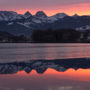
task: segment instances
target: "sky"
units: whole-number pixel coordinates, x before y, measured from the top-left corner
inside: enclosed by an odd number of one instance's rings
[[[10,11],[15,11],[21,14],[23,14],[27,11],[29,11],[33,14],[34,14],[38,11],[43,11],[49,16],[53,15],[57,13],[63,13],[63,12],[68,14],[69,15],[74,15],[76,13],[80,15],[90,15],[90,0],[0,0],[0,10],[5,11],[5,10]]]

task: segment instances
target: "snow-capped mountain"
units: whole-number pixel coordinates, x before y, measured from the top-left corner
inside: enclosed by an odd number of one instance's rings
[[[67,14],[63,13],[59,13],[57,14],[52,16],[48,18],[48,20],[53,21],[55,21],[59,19],[63,19],[64,17],[69,16]]]
[[[42,11],[38,11],[35,16],[36,17],[43,19],[47,18],[47,15]]]
[[[28,11],[24,14],[25,18],[28,18],[32,16],[32,14]]]
[[[48,22],[47,21],[48,16],[42,11],[39,11],[34,15],[33,16],[31,19],[33,23],[35,23],[39,24],[44,22]]]
[[[90,16],[80,16],[76,14],[72,16],[70,16],[64,13],[58,13],[52,16],[47,16],[43,11],[39,11],[34,15],[32,15],[28,10],[24,15],[11,11],[0,11],[0,31],[4,31],[8,32],[12,34],[18,35],[22,34],[31,36],[30,35],[32,34],[33,30],[41,29],[45,29],[43,30],[51,28],[52,29],[77,29],[79,30],[79,27],[81,31],[82,30],[84,29],[82,28],[86,26],[85,30],[86,29],[88,28],[89,30],[90,28],[87,27],[90,26]]]
[[[0,11],[0,21],[10,21],[18,19],[22,19],[23,17],[23,15],[19,14],[15,13],[17,12],[9,11]]]

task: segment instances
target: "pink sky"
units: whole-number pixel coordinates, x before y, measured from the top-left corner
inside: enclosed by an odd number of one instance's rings
[[[49,16],[54,14],[57,13],[62,13],[62,12],[66,13],[70,15],[72,15],[76,13],[80,15],[90,15],[90,0],[0,0],[0,10],[16,11],[19,13],[26,13],[24,12],[29,11],[33,14],[34,14],[38,11],[44,11],[48,16],[49,14]]]

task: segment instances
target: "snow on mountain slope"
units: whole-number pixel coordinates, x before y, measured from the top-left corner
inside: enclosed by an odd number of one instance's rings
[[[9,22],[8,25],[13,25],[13,22]]]
[[[48,18],[48,16],[42,11],[38,11],[34,16],[33,14],[32,21],[33,22],[39,24],[40,23],[47,22]]]
[[[53,21],[55,21],[59,19],[63,19],[64,17],[69,16],[67,14],[63,13],[59,13],[57,14],[52,16],[48,18],[48,20]]]
[[[23,17],[24,16],[16,13],[17,12],[9,11],[0,11],[0,21],[11,21],[17,19],[22,19]]]
[[[90,29],[90,16],[79,16],[76,14],[72,16],[68,16],[67,14],[63,13],[58,13],[55,15],[48,17],[43,11],[39,11],[34,15],[33,15],[28,11],[23,15],[17,13],[12,11],[0,11],[0,30],[8,31],[10,32],[8,33],[13,32],[17,34],[20,30],[20,32],[24,30],[24,34],[26,29],[27,31],[27,29],[33,31],[31,30],[42,29],[49,29],[47,28],[55,29],[59,29],[64,28],[62,29],[66,28],[65,29],[69,28],[79,30],[83,30]]]
[[[90,30],[90,25],[85,25],[87,26],[84,26],[76,28],[76,30],[82,31],[86,30]]]
[[[30,25],[29,27],[30,23],[31,22],[27,22],[23,23],[17,22],[17,24],[19,24],[28,28],[30,28]]]

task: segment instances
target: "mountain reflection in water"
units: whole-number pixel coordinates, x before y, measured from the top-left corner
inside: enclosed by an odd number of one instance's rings
[[[39,60],[35,61],[21,62],[3,63],[0,64],[0,90],[90,90],[90,59],[80,58],[76,58],[78,59],[71,59],[53,60]]]
[[[74,59],[64,59],[50,60],[40,60],[32,61],[34,60],[25,62],[19,62],[5,63],[0,63],[0,74],[13,74],[18,72],[19,71],[26,71],[24,72],[29,73],[33,70],[36,70],[37,72],[37,73],[42,74],[49,68],[57,70],[55,71],[64,72],[68,69],[73,68],[74,70],[78,70],[80,68],[85,69],[89,69],[90,67],[90,59],[84,58],[78,58]]]

